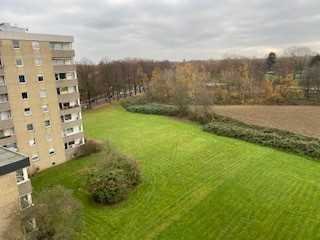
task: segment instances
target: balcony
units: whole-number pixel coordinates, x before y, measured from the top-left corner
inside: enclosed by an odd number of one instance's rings
[[[76,155],[80,146],[84,144],[74,144],[76,145],[72,145],[72,147],[65,150],[67,160],[69,160],[75,157],[76,157]]]
[[[75,51],[73,49],[67,50],[62,50],[52,49],[52,57],[55,58],[73,58],[75,55]]]
[[[76,105],[72,107],[66,107],[60,108],[61,115],[63,115],[75,113],[78,113],[82,110],[81,109],[80,105]]]
[[[7,94],[7,87],[4,85],[0,85],[0,94]]]
[[[65,102],[76,101],[80,98],[80,94],[77,92],[72,92],[74,93],[70,93],[60,94],[59,93],[58,98],[60,102]]]
[[[76,139],[82,138],[84,137],[84,133],[82,132],[78,132],[71,135],[67,136],[64,136],[64,140],[65,142],[69,142]]]
[[[2,102],[4,103],[0,103],[0,109],[1,113],[2,111],[6,111],[10,110],[10,107],[9,102]]]
[[[28,193],[28,194],[21,196],[20,194],[20,204],[21,210],[25,210],[33,206],[32,201],[31,193]]]
[[[82,124],[82,120],[81,119],[77,119],[75,120],[65,121],[62,123],[64,128],[70,127],[77,126]]]
[[[11,119],[7,119],[9,120],[0,120],[0,129],[9,129],[14,127],[13,123]]]
[[[8,136],[2,137],[0,139],[0,146],[8,145],[16,143],[16,136],[14,135],[10,135],[12,136]]]
[[[76,71],[76,66],[73,64],[69,65],[54,65],[53,68],[54,72],[58,73],[61,72],[69,72]]]
[[[78,85],[78,80],[76,79],[70,80],[66,80],[66,79],[64,80],[56,80],[56,86],[61,88],[62,87],[70,87]]]
[[[25,181],[21,183],[18,184],[18,189],[20,197],[21,196],[26,195],[32,193],[32,187],[31,182],[32,181],[29,180]]]

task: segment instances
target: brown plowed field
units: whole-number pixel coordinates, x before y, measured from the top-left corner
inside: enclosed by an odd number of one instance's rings
[[[233,118],[246,123],[267,127],[276,128],[286,130],[308,136],[320,138],[320,106],[266,106],[262,105],[252,106],[243,105],[239,106],[216,106],[212,107],[213,111],[218,114]]]

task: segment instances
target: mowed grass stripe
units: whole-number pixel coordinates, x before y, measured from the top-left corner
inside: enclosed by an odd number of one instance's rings
[[[319,195],[320,164],[302,157],[232,139],[216,136],[202,131],[200,125],[159,116],[145,115],[128,113],[117,105],[84,113],[86,135],[104,141],[110,140],[117,149],[139,160],[143,173],[143,182],[127,201],[112,207],[99,207],[91,202],[85,188],[85,173],[97,160],[102,158],[100,154],[73,161],[45,172],[33,179],[36,191],[49,185],[60,184],[73,189],[85,208],[83,232],[79,239],[184,239],[304,239],[318,239],[320,230],[318,221],[320,214]]]

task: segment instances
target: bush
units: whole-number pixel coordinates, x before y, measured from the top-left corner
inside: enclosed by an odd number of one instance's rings
[[[127,198],[129,190],[126,181],[124,171],[120,169],[111,169],[104,172],[100,172],[91,177],[90,184],[90,192],[91,190],[93,200],[98,203],[105,204],[113,204],[121,201]]]
[[[126,109],[128,107],[134,105],[142,105],[148,103],[148,100],[146,96],[132,96],[134,97],[130,97],[120,100],[120,105]]]
[[[20,239],[40,240],[44,239],[49,240],[65,239],[66,240],[78,239],[79,232],[81,232],[82,222],[82,209],[81,205],[77,199],[73,197],[72,191],[68,190],[61,186],[56,186],[34,193],[34,205],[22,213],[16,221],[22,223],[21,229],[26,230],[26,236]],[[36,228],[30,226],[30,221],[30,220],[36,219]],[[17,226],[11,225],[10,227],[12,232],[18,232]],[[6,239],[19,239],[21,238],[8,237]]]
[[[189,120],[200,123],[201,124],[206,124],[212,121],[215,117],[215,116],[211,110],[207,107],[202,107],[198,106],[193,109],[189,110],[186,116]]]
[[[214,133],[218,135],[237,138],[250,142],[260,144],[267,146],[273,147],[287,151],[320,159],[320,140],[315,138],[308,137],[293,133],[281,130],[261,127],[250,125],[245,124],[240,122],[229,119],[223,118],[218,119],[204,126],[205,131]]]
[[[81,157],[89,155],[95,153],[97,153],[103,150],[103,144],[97,141],[93,140],[86,140],[85,144],[81,145],[78,150],[76,154],[75,153],[76,157]]]
[[[141,179],[140,173],[138,165],[136,161],[118,153],[112,150],[110,150],[106,157],[106,161],[104,162],[93,171],[89,177],[88,187],[94,201],[98,203],[105,204],[114,204],[126,199],[130,191],[140,183]]]
[[[160,104],[152,103],[148,103],[150,104],[138,105],[133,105],[126,107],[126,110],[130,112],[139,113],[150,114],[161,115],[172,116],[176,116],[180,114],[180,111],[178,107],[173,105]]]

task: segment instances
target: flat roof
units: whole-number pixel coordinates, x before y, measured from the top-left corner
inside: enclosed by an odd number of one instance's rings
[[[3,175],[16,171],[16,170],[24,168],[30,166],[30,164],[29,157],[26,156],[22,154],[15,152],[3,147],[0,147],[0,176]]]
[[[25,32],[5,31],[0,31],[0,39],[13,40],[28,40],[32,41],[32,40],[36,41],[40,41],[59,42],[73,42],[74,40],[73,36],[66,35],[62,35],[42,34]]]

